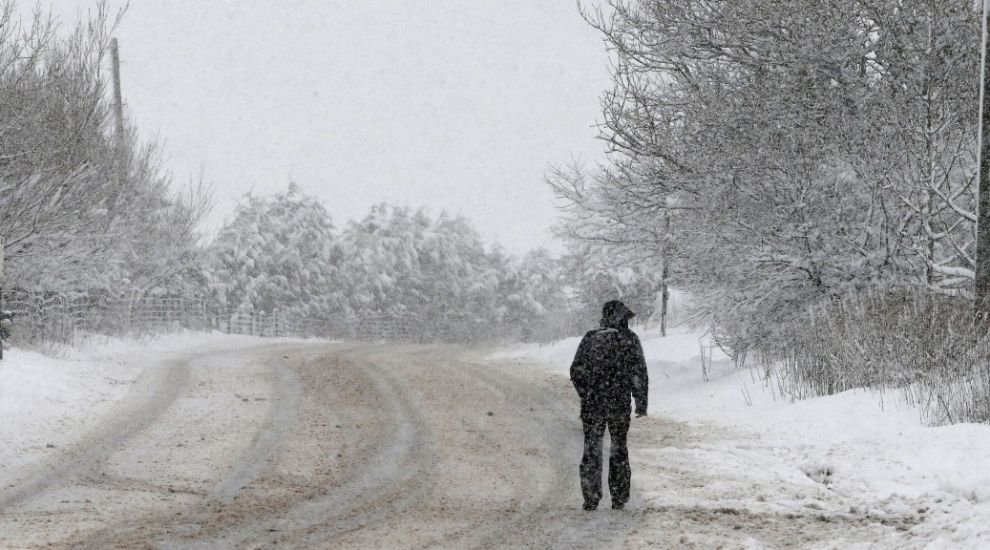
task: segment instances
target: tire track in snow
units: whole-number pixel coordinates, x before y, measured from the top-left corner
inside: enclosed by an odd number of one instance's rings
[[[232,463],[229,469],[213,487],[203,501],[187,509],[180,520],[182,529],[195,532],[199,527],[198,520],[206,517],[209,511],[229,504],[243,488],[261,476],[269,462],[277,453],[283,440],[291,430],[295,421],[301,387],[298,379],[292,371],[283,364],[268,360],[264,364],[270,375],[272,389],[266,414],[253,435],[249,443]],[[134,542],[135,532],[139,529],[155,523],[176,527],[176,518],[172,516],[162,517],[146,517],[114,524],[94,532],[88,533],[84,539],[75,543],[72,548],[92,548],[125,547]],[[244,349],[199,356],[196,360],[207,362],[231,354],[243,353]],[[272,356],[274,346],[252,351]],[[158,547],[169,547],[173,545],[169,540],[158,542]],[[143,535],[137,535],[137,539],[143,539]]]
[[[359,372],[386,406],[389,430],[370,456],[363,458],[366,465],[357,476],[331,491],[296,504],[274,519],[258,522],[254,526],[232,525],[212,537],[190,541],[159,541],[158,548],[270,547],[278,545],[280,540],[291,537],[293,545],[319,547],[324,542],[383,520],[421,501],[431,488],[433,457],[424,423],[395,378],[388,370],[372,361],[362,360],[360,366],[344,352],[336,364]]]
[[[260,477],[268,463],[276,454],[281,443],[290,431],[295,421],[301,387],[298,379],[294,373],[283,364],[277,364],[272,367],[274,382],[274,390],[271,404],[261,425],[257,430],[249,445],[235,462],[233,467],[215,487],[209,497],[211,503],[226,505],[247,485]]]
[[[141,373],[131,389],[116,407],[104,416],[95,428],[53,458],[14,473],[15,480],[4,480],[5,489],[0,489],[0,509],[15,505],[30,499],[47,489],[103,462],[109,455],[151,424],[171,406],[186,387],[189,379],[191,358],[148,367]]]
[[[448,546],[453,542],[457,542],[459,546],[477,548],[499,548],[505,545],[507,524],[516,528],[527,527],[528,539],[533,539],[552,508],[565,505],[572,497],[572,473],[565,463],[556,463],[551,480],[541,479],[531,471],[527,462],[509,454],[507,458],[512,464],[511,470],[516,474],[515,490],[522,495],[518,507],[503,523],[484,526],[472,526],[471,532],[449,534],[438,547]],[[516,409],[549,412],[553,427],[545,430],[543,439],[550,447],[571,455],[575,446],[571,438],[564,435],[580,429],[573,420],[561,401],[552,397],[545,391],[539,391],[537,387],[515,381],[515,385],[507,384],[504,379],[494,376],[481,365],[469,364],[467,369],[474,378],[510,399]],[[540,539],[545,539],[546,532],[539,532]],[[549,523],[541,528],[551,527]]]
[[[231,350],[230,360],[253,361],[272,370],[262,379],[271,381],[269,409],[257,409],[256,430],[246,447],[242,446],[219,480],[169,505],[136,517],[122,508],[125,518],[65,541],[83,548],[190,548],[291,546],[296,547],[361,547],[383,535],[392,541],[386,547],[565,548],[600,547],[614,541],[636,523],[629,516],[603,511],[590,515],[580,510],[577,469],[582,438],[576,410],[559,384],[533,371],[477,362],[462,349],[439,346],[406,346],[339,348],[324,356],[332,363],[315,362],[299,373],[321,372],[320,378],[350,396],[359,387],[361,397],[346,402],[363,412],[348,421],[359,424],[368,419],[375,430],[352,435],[367,444],[345,459],[327,484],[285,499],[279,464],[302,438],[294,428],[315,418],[300,402],[326,390],[308,374],[303,389],[293,370],[282,364],[275,345],[258,350]],[[197,419],[177,412],[160,421],[149,441],[153,443]],[[236,380],[225,375],[238,371],[221,367],[214,380]],[[345,372],[356,386],[335,383]],[[306,406],[334,407],[336,403],[323,400]],[[203,358],[224,356],[215,352]]]
[[[565,548],[602,547],[625,535],[638,520],[628,515],[603,513],[591,516],[580,510],[581,497],[578,488],[577,463],[581,453],[582,432],[575,410],[546,378],[518,375],[473,361],[463,349],[440,346],[420,346],[390,349],[401,362],[389,357],[382,369],[395,370],[400,382],[395,391],[406,396],[421,418],[430,417],[437,430],[476,431],[473,441],[431,430],[423,434],[432,438],[433,451],[424,457],[439,464],[462,455],[475,475],[467,480],[469,490],[480,494],[471,498],[475,511],[446,508],[449,513],[435,511],[450,497],[466,487],[446,484],[452,480],[442,474],[434,492],[419,491],[375,521],[383,520],[381,526],[366,522],[356,538],[338,536],[358,529],[318,531],[304,538],[273,538],[268,542],[314,547],[365,547],[373,541],[382,547],[415,548]],[[484,480],[494,478],[501,485],[496,494],[483,495],[488,490]],[[432,535],[416,533],[419,529],[441,531]],[[479,456],[486,456],[488,461],[476,462]],[[444,527],[429,528],[432,521]],[[407,532],[407,538],[394,533]]]

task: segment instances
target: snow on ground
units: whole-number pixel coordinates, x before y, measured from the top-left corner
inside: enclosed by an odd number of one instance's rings
[[[867,514],[873,517],[913,517],[910,548],[990,548],[990,426],[967,424],[934,428],[922,425],[918,411],[902,404],[897,395],[855,391],[797,402],[783,398],[748,369],[735,369],[726,357],[706,346],[698,332],[676,328],[665,338],[652,331],[641,331],[651,377],[650,412],[659,430],[674,430],[678,421],[702,436],[644,445],[631,441],[642,500],[651,505],[714,505],[786,513],[805,507],[833,514]],[[42,459],[54,450],[77,439],[119,400],[144,370],[201,352],[266,345],[278,340],[216,334],[182,333],[144,340],[92,338],[80,349],[48,350],[46,355],[22,349],[6,350],[0,368],[0,481],[21,465]],[[546,346],[526,345],[500,351],[493,358],[535,362],[552,372],[565,377],[579,340],[575,337]],[[703,471],[709,476],[707,493],[684,487],[684,480],[672,474]],[[708,382],[702,380],[701,353],[713,360]],[[658,465],[652,474],[645,468],[649,464]]]
[[[747,501],[746,496],[725,492],[721,504],[760,507],[786,512],[800,505],[837,513],[863,513],[883,517],[914,517],[919,522],[909,530],[915,548],[990,548],[990,426],[971,424],[936,427],[923,426],[918,411],[904,404],[896,393],[881,394],[857,390],[826,397],[797,401],[782,397],[772,384],[765,384],[753,369],[739,369],[716,349],[708,381],[702,380],[701,354],[710,350],[700,332],[676,328],[664,339],[655,331],[640,331],[650,372],[650,416],[682,422],[718,435],[681,448],[639,449],[640,453],[671,465],[711,472],[717,478],[747,478],[756,487],[816,485],[824,490],[820,502],[795,503],[790,495],[778,494]],[[536,361],[552,372],[566,376],[580,338],[571,338],[549,345],[523,345],[497,352],[492,358]],[[669,506],[677,495],[644,487],[648,503]]]
[[[26,464],[43,459],[54,450],[76,440],[106,414],[134,383],[142,371],[201,350],[220,350],[272,343],[272,339],[189,332],[183,332],[154,338],[119,339],[97,336],[87,338],[82,346],[77,348],[49,348],[43,353],[16,348],[4,350],[4,357],[0,362],[0,447],[0,483],[4,482],[7,474]]]

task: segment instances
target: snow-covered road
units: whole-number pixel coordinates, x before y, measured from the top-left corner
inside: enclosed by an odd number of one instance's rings
[[[577,511],[579,500],[573,467],[579,451],[579,426],[565,399],[566,389],[543,373],[521,370],[503,371],[454,348],[362,346],[290,343],[261,346],[256,343],[242,347],[194,350],[188,356],[150,363],[109,410],[74,439],[51,447],[46,457],[3,472],[4,485],[0,490],[0,548],[47,546],[89,548],[184,547],[457,547],[552,546],[577,523],[593,532],[598,544],[625,533],[635,522],[624,516],[590,518]]]
[[[635,421],[629,437],[634,473],[633,499],[626,511],[583,511],[576,474],[582,439],[573,392],[564,376],[525,360],[492,360],[477,352],[446,346],[385,346],[244,340],[219,346],[209,342],[157,361],[152,356],[99,418],[82,428],[70,423],[54,447],[31,451],[40,458],[0,470],[0,547],[152,548],[518,548],[788,548],[911,547],[909,530],[920,520],[914,512],[873,517],[847,496],[825,499],[827,489],[808,480],[776,477],[730,462],[736,455],[723,452],[726,440],[739,450],[747,439],[720,427],[676,422],[658,416]]]

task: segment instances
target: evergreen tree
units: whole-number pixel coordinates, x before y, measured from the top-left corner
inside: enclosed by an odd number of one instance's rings
[[[211,248],[213,262],[211,277],[220,290],[226,311],[262,311],[268,313],[278,310],[286,314],[306,318],[332,319],[352,316],[347,296],[352,284],[347,271],[341,269],[343,251],[327,211],[319,201],[302,193],[296,185],[290,184],[288,191],[269,198],[249,197],[238,209],[232,221],[222,229]]]

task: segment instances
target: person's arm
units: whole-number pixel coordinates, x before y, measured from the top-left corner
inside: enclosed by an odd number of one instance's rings
[[[639,338],[632,332],[632,393],[635,404],[635,412],[636,416],[644,416],[647,414],[648,392],[648,373],[644,353]]]
[[[581,341],[570,368],[570,378],[580,398],[583,400],[587,391],[589,368],[589,339],[586,335]]]

